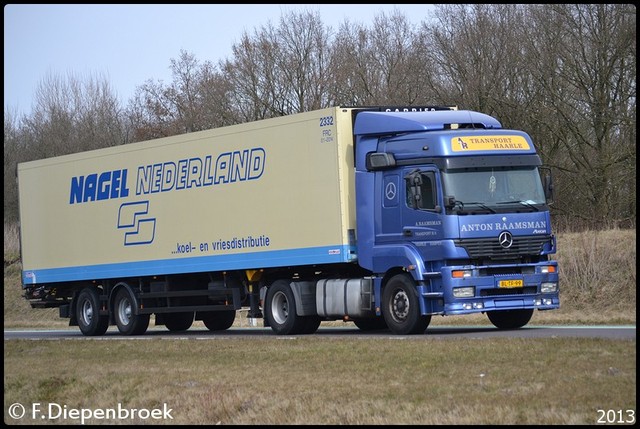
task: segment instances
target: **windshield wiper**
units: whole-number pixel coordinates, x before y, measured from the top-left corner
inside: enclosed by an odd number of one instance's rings
[[[519,200],[511,200],[513,201],[509,201],[497,202],[496,205],[507,204],[521,204],[533,209],[537,212],[538,211],[540,211],[540,209],[534,205],[525,201]]]
[[[479,206],[485,209],[491,213],[496,213],[496,211],[491,208],[483,203],[481,202],[461,202],[462,208],[464,211],[464,205],[470,204],[474,204]]]

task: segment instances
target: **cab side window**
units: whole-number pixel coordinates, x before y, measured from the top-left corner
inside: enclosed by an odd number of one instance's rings
[[[435,181],[434,173],[428,172],[423,172],[415,171],[410,173],[405,177],[406,187],[407,205],[412,208],[417,209],[431,210],[435,209],[436,204]]]

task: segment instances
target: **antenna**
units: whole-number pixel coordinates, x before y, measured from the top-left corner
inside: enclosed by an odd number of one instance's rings
[[[469,115],[470,121],[469,121],[471,125],[472,129],[475,129],[475,124],[474,124],[472,116],[470,111],[467,111],[468,115]]]

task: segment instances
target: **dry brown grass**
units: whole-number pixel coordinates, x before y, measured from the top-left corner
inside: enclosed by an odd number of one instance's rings
[[[592,231],[584,233],[569,233],[561,235],[558,239],[558,249],[557,259],[560,267],[561,295],[561,303],[574,310],[592,313],[622,313],[632,311],[635,315],[636,305],[636,230],[611,229],[603,231]]]
[[[356,340],[330,339],[311,336],[284,338],[266,336],[249,341],[229,338],[208,340],[184,339],[29,341],[17,340],[5,341],[4,360],[5,422],[22,424],[39,423],[78,423],[69,419],[34,421],[29,417],[15,421],[7,417],[9,404],[54,403],[72,408],[115,408],[119,403],[126,408],[171,408],[173,420],[152,422],[172,424],[493,424],[596,424],[597,409],[614,410],[636,409],[636,358],[635,341],[568,338],[525,339],[521,338],[465,339],[414,339],[372,338]],[[120,421],[112,419],[90,421],[97,424],[142,423],[146,421]]]

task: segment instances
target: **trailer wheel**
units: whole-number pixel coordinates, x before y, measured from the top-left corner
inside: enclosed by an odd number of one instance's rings
[[[382,297],[383,315],[387,325],[392,332],[399,335],[422,334],[427,328],[431,319],[431,315],[421,315],[419,303],[414,280],[410,277],[402,273],[391,278],[387,283],[384,288]]]
[[[102,335],[107,331],[109,324],[109,320],[108,316],[100,316],[100,298],[96,289],[92,287],[86,287],[78,295],[76,303],[76,317],[79,328],[84,336],[98,336]]]
[[[194,312],[181,312],[179,313],[171,313],[165,315],[165,325],[168,330],[173,332],[178,331],[183,331],[187,330],[192,326],[194,319]]]
[[[236,314],[236,310],[230,310],[228,311],[214,311],[206,312],[202,313],[202,320],[205,326],[211,331],[218,331],[225,330],[231,327],[235,320]]]
[[[491,311],[487,312],[487,315],[492,324],[499,329],[503,329],[503,330],[520,328],[526,325],[532,317],[533,313],[533,309],[526,309],[522,310],[509,310]]]
[[[374,317],[376,318],[357,319],[353,319],[354,324],[362,331],[372,331],[385,330],[389,329],[384,318],[385,317]]]
[[[265,301],[265,317],[269,325],[276,334],[283,335],[302,334],[306,330],[311,328],[306,326],[306,319],[296,314],[296,308],[295,297],[287,281],[278,280],[268,289]]]
[[[121,334],[126,335],[140,335],[146,332],[149,324],[150,314],[134,314],[135,301],[128,289],[123,286],[117,293],[114,302],[114,315],[117,326]]]

